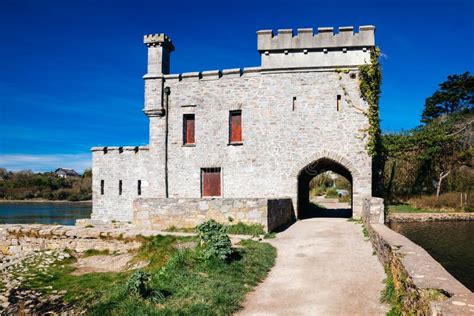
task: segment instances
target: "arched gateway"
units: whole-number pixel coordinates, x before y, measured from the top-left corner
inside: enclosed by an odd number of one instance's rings
[[[169,37],[163,34],[146,35],[143,40],[148,50],[148,64],[145,82],[144,112],[149,119],[149,146],[93,147],[93,221],[132,221],[137,225],[162,229],[169,226],[192,227],[210,217],[223,222],[229,221],[261,224],[267,229],[272,229],[286,222],[295,216],[304,217],[304,205],[308,195],[308,184],[312,177],[325,170],[332,170],[347,178],[352,184],[353,216],[361,216],[363,198],[371,196],[371,159],[366,150],[369,122],[365,112],[369,105],[360,97],[359,82],[359,67],[370,61],[370,51],[375,45],[373,26],[360,26],[357,32],[353,27],[342,27],[335,33],[333,28],[282,30],[275,34],[270,30],[257,31],[257,36],[261,65],[257,67],[216,70],[176,74],[170,74],[170,56],[175,47]]]
[[[302,219],[311,216],[310,212],[309,197],[309,184],[312,179],[322,173],[327,171],[331,171],[347,179],[351,185],[351,208],[349,216],[353,215],[357,217],[361,216],[362,212],[362,199],[370,195],[370,181],[366,175],[361,174],[355,164],[343,156],[334,152],[326,151],[321,151],[310,156],[296,165],[291,177],[296,178],[296,212],[297,218]]]

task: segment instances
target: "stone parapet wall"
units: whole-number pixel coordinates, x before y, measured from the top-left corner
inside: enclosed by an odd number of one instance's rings
[[[371,202],[366,199],[364,209],[364,225],[367,229],[373,246],[379,258],[393,278],[395,288],[399,294],[403,310],[407,314],[430,315],[465,315],[474,313],[474,294],[450,274],[421,247],[377,221],[380,201]],[[376,209],[370,210],[371,205]]]
[[[443,221],[474,221],[474,213],[467,213],[458,212],[454,213],[392,213],[388,214],[387,218],[387,222],[391,223],[394,222],[420,222]]]
[[[107,250],[110,252],[123,253],[139,247],[142,243],[138,239],[139,233],[124,229],[104,229],[69,226],[51,225],[41,225],[0,225],[0,257],[12,255],[24,255],[28,253],[36,251],[60,249],[70,249],[77,252],[83,252],[91,249],[101,251]]]
[[[294,216],[293,205],[291,199],[240,198],[216,199],[190,198],[167,199],[163,198],[150,198],[148,199],[137,199],[134,203],[133,223],[137,228],[158,229],[165,229],[173,226],[180,228],[191,228],[209,219],[213,219],[221,223],[240,222],[247,224],[259,224],[263,226],[266,231],[271,231],[282,225],[291,221]]]

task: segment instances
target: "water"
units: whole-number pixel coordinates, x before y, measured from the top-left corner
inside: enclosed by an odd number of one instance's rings
[[[399,223],[392,223],[391,228],[403,235],[422,247],[448,271],[457,279],[472,291],[474,291],[474,222],[464,221],[456,222],[421,222]]]
[[[86,218],[90,218],[92,210],[92,203],[38,203],[28,202],[20,203],[0,203],[0,224],[28,224],[33,223],[50,224],[74,225],[76,219]]]

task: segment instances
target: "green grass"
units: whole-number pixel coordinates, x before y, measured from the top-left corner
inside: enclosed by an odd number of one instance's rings
[[[424,209],[416,208],[408,204],[400,204],[396,205],[390,205],[389,208],[389,213],[426,213],[443,212],[445,211],[440,210],[428,210]]]
[[[363,222],[362,218],[355,218],[351,217],[347,219],[347,221],[352,222],[354,222],[356,224],[363,224]]]
[[[64,298],[67,302],[71,302],[81,308],[85,308],[90,306],[92,302],[96,302],[100,300],[114,287],[123,287],[127,280],[131,272],[89,273],[77,276],[70,273],[74,271],[73,263],[77,261],[74,257],[58,262],[56,262],[48,267],[47,271],[43,272],[32,266],[29,270],[34,277],[28,278],[25,282],[24,286],[30,288],[37,289],[48,294],[53,290],[59,291],[66,290]],[[151,238],[146,238],[144,243],[132,261],[146,261],[150,264],[143,270],[155,271],[164,266],[169,259],[177,250],[177,245],[182,242],[188,242],[195,237],[156,236]],[[93,255],[98,254],[98,251],[92,250],[88,254]]]
[[[274,263],[276,255],[275,249],[269,244],[247,240],[241,242],[242,248],[238,248],[232,260],[228,262],[222,261],[213,261],[207,262],[200,259],[196,251],[189,249],[177,251],[163,268],[152,274],[152,288],[164,293],[165,299],[158,307],[147,300],[127,295],[121,288],[116,288],[110,291],[108,296],[93,307],[89,312],[93,315],[111,314],[116,315],[228,315],[239,309],[246,294],[265,277]]]
[[[84,257],[88,257],[100,255],[109,255],[110,253],[108,249],[104,250],[89,249],[85,251],[84,250],[83,255]]]
[[[195,231],[195,227],[189,228],[179,228],[173,225],[173,226],[170,227],[164,230],[164,231],[169,232],[179,232],[194,233]]]
[[[258,224],[244,224],[246,223],[239,222],[239,223],[227,226],[227,233],[229,234],[244,235],[249,235],[254,236],[263,235],[266,233],[265,232],[262,225]]]
[[[249,235],[253,236],[264,235],[265,233],[262,224],[247,224],[240,222],[236,223],[238,224],[225,225],[227,230],[227,234],[245,235]],[[173,225],[164,231],[171,232],[189,232],[191,233],[197,230],[194,228],[179,228]]]
[[[389,304],[390,309],[387,313],[388,316],[395,316],[402,315],[402,297],[395,288],[392,272],[390,270],[388,266],[384,268],[385,270],[387,278],[385,280],[385,288],[381,291],[380,302]]]
[[[74,258],[56,262],[49,267],[46,272],[29,270],[35,275],[23,285],[48,293],[65,290],[64,300],[77,306],[79,310],[86,310],[88,314],[97,315],[228,315],[239,309],[247,293],[264,278],[274,264],[277,250],[269,244],[248,240],[242,241],[229,261],[203,260],[199,249],[194,248],[197,237],[156,236],[151,238],[147,238],[133,260],[139,261],[146,260],[150,264],[142,269],[151,275],[150,288],[163,294],[164,299],[158,304],[146,299],[129,294],[126,290],[126,284],[131,272],[111,273],[90,273],[78,276],[72,275]]]

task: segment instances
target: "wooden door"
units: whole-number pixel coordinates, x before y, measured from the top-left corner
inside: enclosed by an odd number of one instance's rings
[[[220,168],[207,168],[202,170],[202,197],[217,197],[221,196],[221,175]]]

